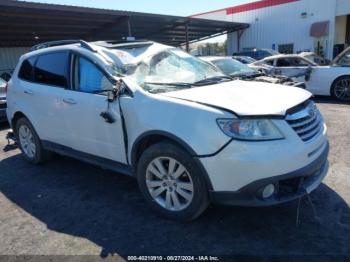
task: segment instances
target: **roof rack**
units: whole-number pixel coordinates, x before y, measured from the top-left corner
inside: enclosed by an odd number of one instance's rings
[[[96,49],[95,49],[87,42],[83,40],[60,40],[56,41],[53,41],[41,43],[34,46],[30,48],[30,51],[33,51],[45,48],[56,46],[66,45],[70,44],[74,44],[79,43],[81,46],[82,47],[87,49],[93,52],[96,52]]]

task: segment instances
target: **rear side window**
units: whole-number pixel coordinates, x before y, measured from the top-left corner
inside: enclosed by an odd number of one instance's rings
[[[61,87],[68,87],[68,70],[69,52],[56,52],[54,53],[50,53],[43,55],[39,56],[35,66],[34,75],[34,81],[38,83],[56,86]]]
[[[19,71],[19,75],[18,75],[21,79],[29,81],[33,81],[33,72],[35,60],[35,58],[33,57],[25,60],[24,60]]]

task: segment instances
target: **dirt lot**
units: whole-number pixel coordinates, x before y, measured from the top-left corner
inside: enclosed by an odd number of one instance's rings
[[[205,254],[218,255],[240,254],[245,255],[350,255],[350,104],[340,104],[320,98],[318,104],[325,117],[328,126],[331,145],[330,158],[331,167],[328,175],[324,182],[311,196],[317,216],[314,215],[310,204],[305,197],[301,202],[300,225],[296,227],[296,202],[274,207],[262,208],[212,207],[196,221],[188,224],[180,224],[157,217],[148,209],[137,188],[136,182],[131,178],[105,171],[93,166],[60,156],[55,156],[53,160],[43,166],[33,166],[22,160],[19,150],[6,147],[7,126],[2,125],[0,135],[0,254],[89,254],[105,256],[110,254],[127,255],[201,255]]]

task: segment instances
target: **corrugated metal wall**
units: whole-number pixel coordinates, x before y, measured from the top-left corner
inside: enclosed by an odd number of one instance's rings
[[[241,38],[241,48],[250,48],[254,47],[261,48],[271,48],[275,46],[277,50],[279,44],[294,44],[294,52],[306,50],[314,51],[315,39],[310,36],[310,28],[313,23],[321,21],[330,21],[330,30],[329,35],[326,39],[327,43],[326,57],[330,58],[332,57],[335,34],[335,16],[337,8],[337,1],[333,0],[302,0],[300,1],[292,2],[264,8],[227,15],[225,19],[221,18],[220,20],[226,20],[228,17],[230,21],[249,23],[250,27],[243,34]],[[236,32],[228,36],[228,44],[229,54],[237,50],[237,39]],[[218,14],[206,14],[195,17],[210,18],[217,17],[223,13],[221,10]],[[302,13],[306,13],[306,16],[302,16]],[[347,4],[350,0],[346,0]]]
[[[10,48],[0,48],[0,73],[1,73],[8,70],[13,70],[15,67],[21,55],[29,51],[29,47],[12,47],[14,48],[8,47]]]
[[[336,15],[339,16],[350,14],[350,1],[348,0],[337,0],[337,6]]]

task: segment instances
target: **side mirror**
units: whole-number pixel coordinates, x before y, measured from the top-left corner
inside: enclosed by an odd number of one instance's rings
[[[115,91],[113,90],[109,91],[108,92],[108,99],[107,97],[108,102],[113,102],[116,98],[117,96]]]

